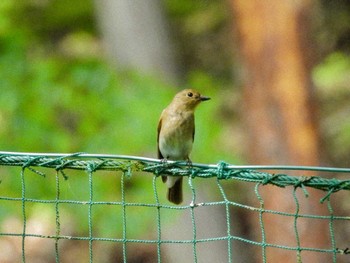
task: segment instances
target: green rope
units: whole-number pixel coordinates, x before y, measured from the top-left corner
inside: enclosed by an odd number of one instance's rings
[[[127,262],[132,253],[128,254],[129,244],[138,243],[155,245],[157,254],[157,262],[162,262],[162,249],[164,244],[188,244],[192,245],[193,262],[198,262],[199,243],[226,241],[227,245],[227,254],[228,262],[233,262],[233,256],[232,248],[235,242],[240,242],[260,247],[263,262],[268,262],[266,248],[275,248],[293,251],[297,254],[297,262],[302,262],[302,252],[306,251],[331,254],[333,263],[337,261],[337,256],[350,254],[349,248],[345,246],[336,247],[336,234],[333,229],[336,221],[346,222],[350,221],[350,216],[340,216],[335,214],[330,200],[333,193],[344,190],[350,190],[350,180],[321,177],[322,173],[350,173],[350,168],[317,167],[303,166],[242,166],[232,165],[222,162],[215,164],[199,164],[193,163],[189,168],[186,162],[169,161],[165,163],[156,159],[133,156],[117,155],[96,155],[82,153],[66,154],[24,153],[0,152],[0,166],[16,166],[21,167],[20,179],[21,193],[20,197],[7,196],[0,193],[0,202],[20,202],[23,224],[22,233],[0,232],[0,237],[22,237],[22,262],[26,262],[26,241],[28,237],[50,239],[54,240],[56,262],[60,262],[60,252],[59,245],[62,240],[76,240],[88,242],[89,250],[89,262],[94,262],[97,256],[93,252],[94,245],[98,242],[110,242],[122,245],[122,254],[123,262]],[[196,209],[200,206],[225,206],[226,226],[226,233],[221,236],[206,238],[197,238]],[[160,175],[188,177],[188,184],[192,194],[192,201],[188,204],[177,206],[167,203],[162,203],[158,195],[157,184]],[[155,239],[138,239],[130,238],[130,234],[127,230],[127,207],[145,207],[155,212]],[[298,222],[300,218],[326,220],[328,221],[331,243],[329,248],[302,247],[302,241],[298,229]],[[164,210],[182,211],[190,211],[192,234],[192,238],[179,240],[167,240],[162,238],[162,215]],[[121,208],[122,238],[108,237],[98,237],[94,236],[96,229],[95,225],[97,220],[93,220],[94,208],[101,205],[107,205]],[[280,245],[267,242],[264,221],[265,214],[272,214],[294,219],[293,225],[296,242],[296,246]],[[61,228],[62,204],[88,205],[88,236],[74,236],[62,235]],[[47,204],[53,204],[55,208],[55,226],[56,230],[54,235],[48,235],[28,233],[27,222],[29,204]],[[234,207],[241,208],[257,213],[261,232],[261,241],[252,240],[232,234],[231,216],[230,209]],[[98,201],[94,194],[94,182],[97,178],[97,171],[122,171],[121,182],[121,201]],[[67,169],[86,171],[88,176],[89,193],[88,200],[66,200],[61,197],[61,189],[60,174],[65,180],[69,178],[64,174]],[[296,207],[293,213],[265,209],[264,200],[258,190],[265,185],[274,185],[280,187],[293,187],[292,197]],[[136,172],[144,172],[153,176],[152,186],[155,203],[135,202],[127,202],[126,197],[126,178],[130,178]],[[30,171],[44,177],[41,167],[55,170],[55,198],[47,200],[29,197],[26,186],[30,181],[26,174]],[[260,206],[254,207],[234,201],[229,199],[221,182],[231,180],[256,184],[254,190]],[[321,203],[326,202],[328,210],[328,215],[314,215],[300,213],[300,206],[297,193],[299,187],[307,198],[309,194],[307,188],[312,188],[324,191],[325,195],[320,199]],[[216,177],[216,182],[222,201],[197,203],[197,193],[194,178],[202,179]],[[271,170],[302,171],[315,171],[315,176],[292,176],[287,174],[262,172],[258,169]]]
[[[56,185],[56,200],[55,204],[56,218],[56,235],[57,237],[60,236],[60,218],[59,207],[60,191],[59,172],[60,171],[56,171],[56,177],[55,175]],[[56,262],[60,262],[59,251],[59,246],[58,241],[59,243],[59,238],[56,238],[55,243],[55,256]]]
[[[124,183],[125,178],[125,174],[123,173],[121,177],[121,183],[122,207],[122,213],[123,231],[122,229],[123,235],[122,241],[123,247],[123,262],[126,263],[127,261],[127,242],[128,244],[127,237],[127,229],[126,208],[127,207],[125,199],[125,181]]]
[[[226,222],[227,231],[228,241],[227,239],[228,245],[227,249],[228,253],[228,262],[231,263],[232,263],[232,251],[231,247],[232,241],[231,230],[231,226],[230,209],[230,203],[224,190],[219,180],[217,180],[217,184],[219,188],[221,194],[224,200],[225,204]]]
[[[297,250],[298,248],[297,255],[297,261],[298,263],[302,263],[301,254],[301,248],[300,241],[297,224],[297,221],[299,217],[299,213],[300,207],[298,199],[296,193],[297,187],[295,186],[293,190],[293,195],[294,201],[296,205],[296,209],[294,217],[294,229],[297,245]]]
[[[25,180],[24,174],[25,176],[25,170],[26,166],[23,166],[21,172],[21,181],[22,195],[21,199],[22,205],[23,226],[22,237],[22,262],[24,263],[26,262],[25,255],[25,239],[27,235],[26,234],[26,224],[27,220],[26,211],[26,201],[25,203],[26,197],[25,198],[26,193]]]
[[[189,177],[188,179],[188,183],[190,187],[192,194],[192,200],[190,204],[191,222],[192,222],[193,238],[192,242],[193,250],[193,262],[196,263],[198,262],[197,255],[197,236],[196,229],[195,214],[195,210],[194,210],[198,205],[196,202],[196,193],[195,189],[193,185],[193,177]]]
[[[92,221],[92,217],[93,197],[93,173],[96,169],[95,165],[91,163],[88,166],[87,173],[88,171],[89,189],[89,193],[88,212],[88,221],[89,241],[89,262],[92,263],[93,261],[93,236],[92,225],[93,225]]]
[[[259,192],[259,188],[260,184],[259,182],[255,187],[255,193],[258,199],[260,204],[259,215],[259,222],[261,231],[262,241],[261,240],[262,248],[262,253],[263,263],[265,263],[267,262],[266,253],[266,248],[268,245],[266,242],[266,237],[265,228],[263,220],[263,215],[265,211],[264,206],[264,201]]]
[[[156,181],[157,177],[155,176],[154,175],[152,185],[156,203],[157,209],[157,215],[156,219],[157,223],[157,257],[158,263],[161,263],[161,243],[162,245],[161,236],[161,205],[159,201],[158,193],[156,184],[157,180]]]
[[[334,224],[334,212],[331,203],[330,197],[328,197],[327,202],[327,207],[330,214],[329,224],[329,228],[331,240],[331,243],[333,251],[333,255],[332,260],[333,258],[333,263],[337,262],[336,261],[337,252],[336,245],[334,230],[333,226]]]
[[[291,176],[284,174],[270,174],[266,172],[256,171],[257,166],[238,166],[226,165],[222,168],[222,161],[217,165],[192,164],[191,168],[189,169],[186,162],[179,162],[169,161],[166,163],[156,159],[137,157],[131,156],[129,162],[115,161],[119,158],[118,155],[106,155],[107,160],[101,160],[101,155],[74,154],[60,155],[56,154],[49,158],[42,155],[27,155],[23,154],[11,155],[5,152],[0,152],[0,165],[7,166],[28,166],[34,172],[43,175],[43,173],[32,167],[42,167],[53,168],[57,170],[68,169],[86,170],[90,164],[91,160],[85,161],[84,158],[99,158],[93,161],[98,170],[103,170],[126,171],[128,176],[135,171],[140,171],[173,176],[212,177],[216,177],[221,180],[225,180],[232,179],[241,181],[275,185],[280,187],[295,186],[303,188],[308,187],[328,191],[322,201],[326,200],[329,195],[340,190],[350,190],[350,180],[343,180],[323,178],[319,176],[313,176],[309,177],[301,176]],[[305,170],[313,170],[321,172],[346,173],[350,173],[350,169],[346,168],[316,167],[305,167]],[[264,167],[271,169],[281,169],[283,166],[258,166],[265,169]],[[284,166],[287,169],[294,170],[299,170],[298,167]],[[126,155],[121,158],[126,159]]]

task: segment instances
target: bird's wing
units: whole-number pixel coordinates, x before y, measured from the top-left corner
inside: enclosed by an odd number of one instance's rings
[[[193,115],[193,129],[192,138],[192,142],[194,142],[195,132],[195,128],[194,121],[195,123],[194,117]]]
[[[161,117],[158,124],[157,133],[157,150],[158,158],[162,160],[164,160],[164,158],[161,152],[160,153],[159,142],[159,138],[162,125],[162,119]],[[165,183],[167,181],[167,177],[166,176],[162,176],[162,181]]]
[[[161,117],[158,124],[157,133],[157,150],[158,158],[160,159],[164,159],[164,157],[162,155],[160,151],[159,144],[159,139],[162,123],[162,119]]]

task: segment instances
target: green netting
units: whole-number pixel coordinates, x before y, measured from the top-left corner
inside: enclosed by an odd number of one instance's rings
[[[350,180],[331,179],[319,176],[292,176],[280,173],[268,173],[260,170],[282,170],[289,171],[293,170],[350,174],[350,169],[343,168],[287,166],[237,166],[221,162],[216,165],[194,164],[190,167],[184,162],[177,162],[169,161],[165,163],[156,159],[130,156],[110,155],[96,155],[79,153],[73,154],[47,154],[0,152],[0,167],[18,166],[20,175],[19,180],[18,196],[6,195],[0,183],[0,201],[15,204],[20,203],[22,232],[17,232],[4,228],[0,229],[0,239],[6,237],[17,237],[21,239],[21,248],[22,262],[28,262],[28,250],[26,241],[30,238],[53,240],[53,251],[56,262],[60,262],[62,257],[62,244],[74,240],[86,242],[89,248],[88,262],[94,262],[94,254],[97,253],[96,242],[104,242],[121,245],[123,262],[128,262],[129,253],[134,253],[130,244],[147,244],[156,247],[157,262],[164,262],[163,245],[190,245],[192,250],[192,258],[188,262],[198,262],[199,253],[198,246],[204,243],[217,242],[226,242],[227,262],[233,262],[235,257],[233,250],[233,242],[238,242],[261,249],[263,263],[268,261],[266,253],[267,248],[281,249],[295,252],[298,263],[302,261],[303,252],[324,253],[332,256],[333,263],[339,261],[339,256],[346,257],[349,253],[348,244],[339,242],[333,227],[336,222],[341,222],[345,229],[350,217],[336,215],[331,200],[333,194],[341,190],[350,190]],[[159,195],[159,188],[164,187],[160,182],[159,175],[180,176],[187,177],[188,187],[191,191],[191,202],[178,206],[162,201]],[[199,237],[197,231],[198,227],[196,217],[198,209],[209,208],[215,206],[223,206],[225,210],[226,234],[218,236]],[[298,223],[299,219],[320,220],[327,220],[329,228],[323,230],[328,232],[331,241],[329,248],[308,247],[304,246],[299,234]],[[269,243],[265,231],[264,214],[283,216],[287,219],[292,218],[295,242],[294,246]],[[53,204],[55,212],[54,221],[55,228],[53,234],[33,233],[27,230],[28,218],[28,205],[33,204]],[[184,239],[166,239],[163,237],[164,225],[164,211],[180,211],[189,211],[191,220],[192,237]],[[291,200],[296,205],[293,213],[264,209],[264,199],[259,191],[265,185],[273,185],[281,187],[291,187],[292,191]],[[96,220],[93,220],[93,212],[101,206],[111,206],[121,217],[122,236],[94,236]],[[129,208],[148,208],[150,213],[154,213],[154,220],[155,238],[136,238],[130,237]],[[67,179],[66,173],[71,170],[81,170],[86,172],[88,176],[88,200],[72,199],[61,199],[62,179]],[[65,211],[61,207],[66,204],[87,207],[87,216],[88,231],[87,235],[65,235],[63,230],[66,226],[61,218]],[[233,208],[245,209],[254,212],[258,219],[261,235],[259,240],[254,240],[237,234],[232,230],[235,228],[232,211]],[[152,176],[152,191],[146,194],[154,196],[154,202],[145,202],[142,196],[136,201],[127,201],[127,179],[137,172]],[[120,201],[106,201],[96,200],[96,194],[94,186],[97,176],[105,176],[114,175],[116,170],[120,176]],[[54,192],[54,198],[48,199],[40,199],[27,196],[27,188],[32,182],[27,179],[28,173],[36,173],[41,180],[47,180],[47,169],[55,171]],[[324,191],[324,195],[319,201],[327,207],[328,215],[300,214],[300,197],[296,194],[299,188],[307,198],[309,188],[318,189]],[[223,183],[232,183],[236,181],[251,183],[252,188],[259,205],[255,207],[235,201],[228,193]],[[220,197],[218,201],[197,202],[198,189],[194,183],[195,177],[205,182],[205,179],[214,178]],[[6,178],[5,170],[0,170],[1,178]],[[101,175],[104,171],[113,171],[106,174]]]

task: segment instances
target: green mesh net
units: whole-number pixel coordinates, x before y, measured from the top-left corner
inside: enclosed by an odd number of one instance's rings
[[[193,164],[189,167],[187,163],[169,161],[165,163],[155,159],[131,156],[86,154],[82,153],[70,154],[47,154],[0,152],[0,179],[4,182],[0,183],[0,245],[6,239],[15,238],[20,246],[21,262],[31,262],[31,244],[33,240],[47,240],[47,247],[42,247],[57,262],[63,261],[71,242],[78,242],[82,246],[87,247],[87,254],[81,258],[82,262],[100,262],[101,243],[119,247],[120,255],[117,261],[127,262],[137,249],[139,244],[147,245],[153,251],[157,262],[166,262],[163,249],[170,246],[185,246],[192,252],[188,262],[200,262],[201,250],[197,248],[206,243],[220,242],[225,248],[227,262],[234,262],[235,254],[234,248],[238,241],[241,247],[250,246],[260,250],[262,262],[269,262],[266,250],[272,248],[291,251],[300,263],[305,252],[324,253],[330,256],[334,262],[346,262],[350,260],[348,244],[342,242],[345,238],[338,238],[333,226],[339,222],[346,230],[350,217],[336,214],[331,198],[335,192],[350,190],[350,180],[331,179],[320,176],[291,176],[287,174],[262,172],[267,170],[290,171],[294,170],[318,173],[340,173],[346,177],[350,170],[345,168],[285,166],[238,166],[220,162],[214,165]],[[280,216],[293,222],[295,245],[284,245],[268,242],[266,235],[264,217],[267,214]],[[323,230],[330,236],[329,247],[325,248],[302,246],[303,242],[300,237],[298,223],[300,219],[307,220],[319,219],[327,222],[328,228]],[[294,203],[295,209],[293,213],[264,209],[264,199],[259,190],[267,185],[272,185],[291,190],[290,200]],[[178,206],[168,203],[160,192],[164,188],[159,175],[184,176],[186,186],[190,195],[189,202]],[[197,217],[199,210],[210,209],[214,207],[223,207],[225,232],[216,236],[199,234]],[[234,209],[242,209],[253,213],[259,223],[260,237],[252,239],[235,231]],[[322,198],[318,201],[327,207],[328,214],[322,215],[300,214],[300,197],[298,190],[307,198],[310,188],[319,189],[323,193]],[[182,239],[164,237],[169,220],[177,211],[189,213],[189,233]],[[228,186],[240,182],[248,186],[257,201],[258,206],[251,206],[233,198]],[[100,193],[104,189],[99,189],[100,180],[107,180],[111,177],[118,179],[120,188],[110,200],[102,200]],[[32,214],[45,214],[43,210],[46,205],[52,208],[52,216],[47,218],[49,228],[44,230],[30,227]],[[203,184],[210,182],[217,193],[216,198],[199,202],[197,197],[198,191],[197,181]],[[150,188],[128,197],[130,184],[137,183],[134,174],[142,175],[143,180],[149,181]],[[69,231],[70,223],[67,219],[67,205],[74,208],[68,211],[76,211],[84,227],[75,226],[73,230]],[[106,227],[107,231],[101,231],[99,220],[108,210],[113,215]],[[153,229],[153,235],[146,237],[136,236],[141,228]],[[14,228],[4,222],[8,218],[17,222],[18,228]],[[67,186],[67,182],[74,181],[77,176],[82,180]],[[72,195],[69,199],[62,193],[67,191]],[[43,198],[41,192],[48,193]],[[141,222],[147,222],[146,228]],[[40,209],[35,211],[34,205]],[[113,232],[113,228],[121,231]]]

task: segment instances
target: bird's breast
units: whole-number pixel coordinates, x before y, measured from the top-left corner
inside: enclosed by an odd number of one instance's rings
[[[159,148],[163,156],[169,159],[176,160],[186,160],[188,157],[192,149],[193,140],[194,124],[194,119],[193,115],[186,116],[179,114],[174,114],[168,116],[163,120],[159,138]]]

